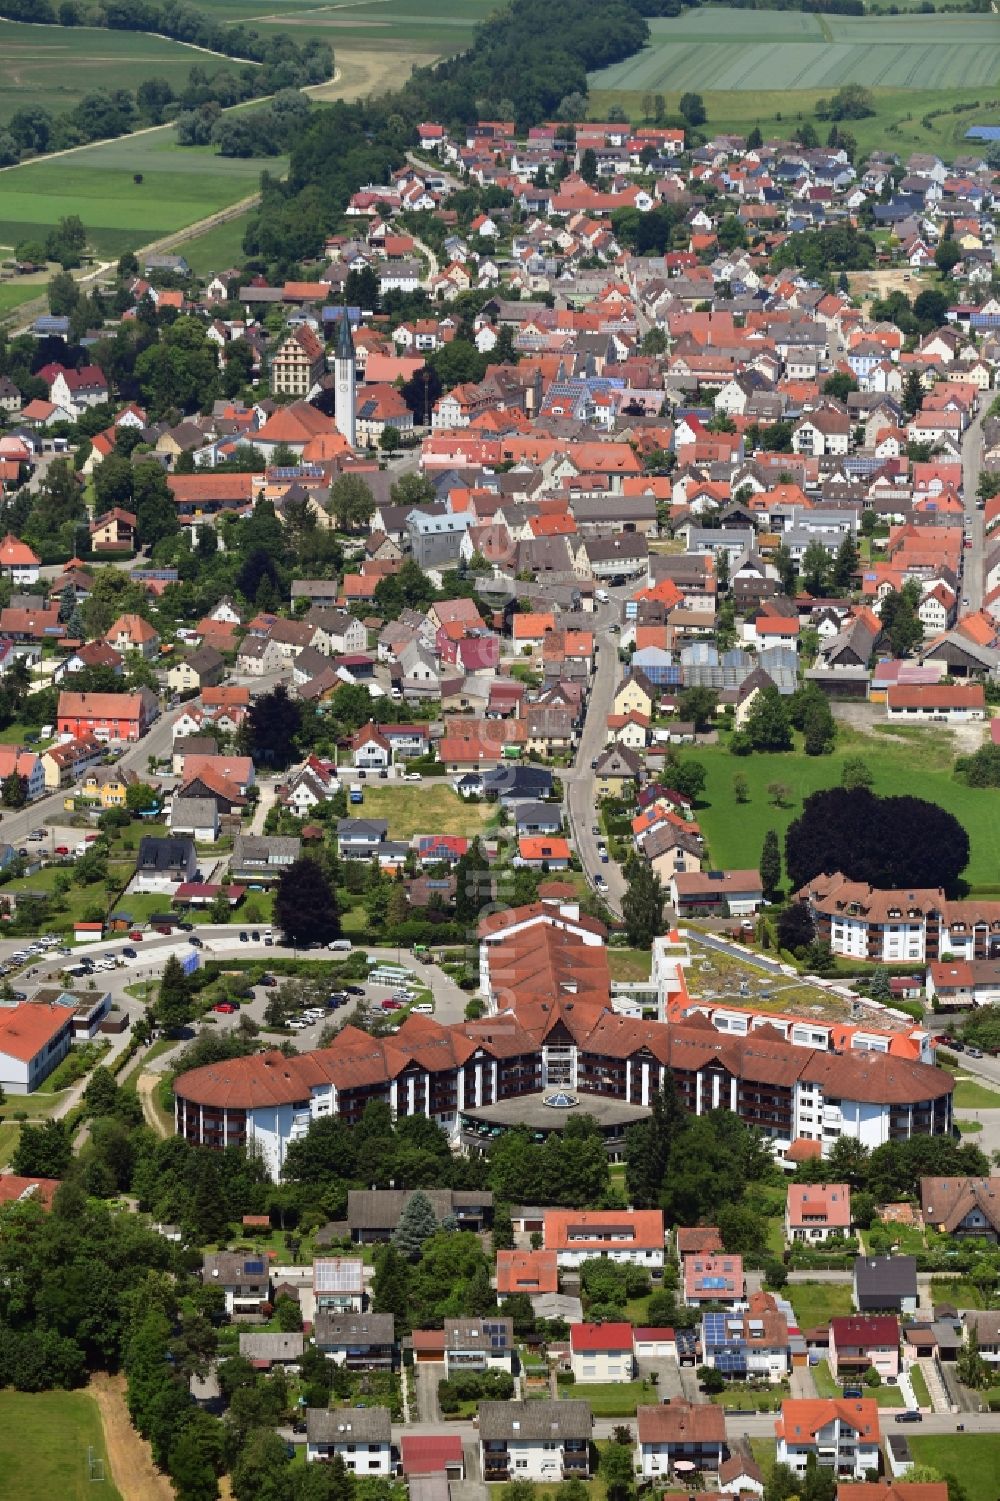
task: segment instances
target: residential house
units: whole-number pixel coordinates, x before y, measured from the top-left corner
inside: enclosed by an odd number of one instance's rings
[[[141,616],[133,613],[127,613],[119,616],[106,633],[104,639],[107,645],[123,655],[137,651],[145,660],[151,660],[157,656],[160,646],[160,636],[151,624]]]
[[[313,1333],[316,1346],[334,1363],[355,1370],[391,1370],[396,1363],[396,1348],[393,1315],[324,1309],[317,1309]]]
[[[576,1270],[588,1259],[602,1257],[619,1264],[629,1264],[642,1267],[654,1278],[661,1277],[664,1263],[664,1232],[663,1213],[658,1210],[597,1211],[578,1211],[555,1209],[545,1212],[543,1230],[545,1249],[555,1251],[560,1270]]]
[[[590,1476],[590,1453],[593,1425],[591,1409],[587,1401],[574,1400],[486,1401],[479,1404],[479,1434],[481,1473],[487,1483],[516,1479],[553,1483],[569,1479],[589,1480]]]
[[[364,1261],[357,1257],[334,1257],[320,1256],[313,1259],[313,1293],[316,1312],[343,1313],[348,1312],[361,1313],[365,1303]]]
[[[72,1009],[59,1004],[28,1002],[0,1007],[0,1086],[10,1094],[25,1095],[37,1089],[69,1051],[74,1035]]]
[[[13,584],[20,586],[35,584],[39,578],[41,560],[34,552],[32,548],[11,533],[7,533],[0,543],[0,576],[10,579]]]
[[[860,1312],[875,1311],[896,1313],[902,1315],[916,1313],[918,1301],[916,1259],[911,1256],[893,1256],[871,1257],[861,1256],[855,1259],[853,1274],[853,1294],[855,1306]]]
[[[576,1384],[600,1382],[626,1382],[631,1380],[634,1372],[634,1338],[632,1325],[624,1322],[612,1322],[603,1324],[572,1324],[570,1331],[571,1367]]]
[[[160,837],[147,835],[141,839],[136,867],[135,886],[136,890],[172,894],[178,885],[192,880],[197,868],[197,856],[193,839],[189,836]]]
[[[555,1250],[501,1250],[496,1255],[496,1281],[498,1302],[517,1293],[523,1293],[532,1298],[557,1294],[559,1289],[557,1258]]]
[[[143,736],[158,715],[159,707],[156,697],[148,688],[126,693],[80,693],[69,691],[60,692],[57,708],[57,730],[60,735],[68,734],[78,739],[91,737],[103,742],[136,742]]]
[[[920,1179],[921,1209],[924,1224],[946,1234],[961,1236],[968,1235],[995,1241],[1000,1237],[1000,1177],[979,1178],[967,1177],[925,1177]]]
[[[224,1250],[203,1255],[201,1276],[205,1286],[223,1289],[226,1313],[232,1318],[244,1317],[259,1320],[264,1317],[263,1308],[270,1299],[270,1274],[268,1259],[261,1255],[238,1253]]]
[[[69,785],[101,762],[105,753],[105,746],[93,736],[83,736],[78,739],[53,744],[41,757],[46,788],[50,791]]]
[[[189,656],[177,662],[168,669],[166,676],[167,685],[172,693],[179,694],[200,691],[205,687],[214,686],[221,682],[225,669],[225,661],[221,653],[212,645],[203,645]]]
[[[90,522],[91,551],[95,552],[110,551],[135,551],[137,528],[137,517],[132,513],[117,506]]]
[[[828,1183],[806,1184],[793,1183],[788,1186],[785,1216],[785,1238],[787,1242],[821,1242],[832,1236],[846,1237],[850,1234],[851,1224],[850,1190],[848,1185]]]
[[[684,1467],[680,1473],[689,1473],[688,1466],[701,1473],[717,1473],[727,1453],[725,1416],[721,1408],[708,1403],[693,1404],[680,1398],[655,1406],[640,1405],[637,1410],[637,1465],[642,1477],[649,1479],[677,1473],[678,1463]]]
[[[742,1257],[724,1252],[714,1256],[698,1255],[685,1257],[683,1268],[683,1300],[690,1306],[700,1306],[708,1303],[732,1306],[744,1300],[745,1284]]]
[[[411,1196],[411,1190],[348,1190],[347,1222],[352,1242],[358,1244],[372,1244],[390,1240],[399,1222],[400,1217]],[[458,1229],[478,1232],[492,1224],[493,1196],[489,1191],[441,1190],[425,1190],[439,1224],[445,1220],[454,1220]]]
[[[301,1332],[269,1332],[265,1333],[241,1332],[239,1336],[239,1354],[257,1370],[270,1370],[273,1366],[297,1363],[302,1357],[305,1346],[305,1335]]]
[[[306,1413],[306,1462],[327,1461],[339,1456],[348,1471],[359,1476],[390,1476],[393,1472],[393,1450],[390,1411],[382,1407],[353,1407],[337,1409],[307,1408]]]
[[[284,871],[298,859],[301,851],[301,840],[295,836],[259,836],[239,833],[234,840],[233,852],[230,863],[230,874],[235,881],[250,884],[270,884],[279,880]]]
[[[755,913],[763,904],[763,889],[758,870],[711,870],[692,872],[677,872],[671,878],[669,890],[671,902],[681,916],[697,912],[706,912],[714,915],[743,916]]]
[[[638,753],[616,742],[599,754],[593,767],[595,800],[605,797],[627,798],[635,792],[642,772],[642,760]]]
[[[270,388],[274,395],[307,398],[318,384],[326,366],[323,344],[309,324],[301,324],[283,339],[270,359]]]
[[[786,1400],[775,1424],[777,1442],[776,1462],[789,1466],[796,1474],[804,1474],[810,1457],[814,1457],[820,1466],[832,1468],[838,1476],[852,1476],[861,1481],[869,1470],[879,1471],[880,1466],[880,1429],[877,1403],[872,1399],[820,1399]]]
[[[773,1382],[784,1380],[791,1366],[791,1354],[787,1319],[771,1294],[756,1291],[748,1298],[748,1305],[731,1311],[706,1313],[702,1318],[701,1339],[704,1363],[722,1372],[729,1381],[762,1380]]]
[[[861,1380],[869,1369],[876,1369],[884,1382],[889,1376],[895,1380],[900,1371],[899,1342],[899,1325],[896,1317],[889,1315],[853,1315],[831,1318],[829,1333],[829,1364],[831,1372],[838,1381]]]
[[[168,814],[168,826],[172,834],[189,834],[199,843],[215,843],[219,834],[219,816],[217,803],[213,798],[191,797],[176,795],[171,801]]]
[[[446,1379],[465,1372],[504,1371],[512,1375],[515,1352],[515,1345],[512,1319],[501,1317],[444,1319],[444,1352]]]

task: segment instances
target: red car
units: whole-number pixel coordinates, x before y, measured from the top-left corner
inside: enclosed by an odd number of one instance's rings
[[[133,930],[128,933],[130,940],[139,942],[143,941],[144,936],[141,930]]]
[[[69,848],[65,846],[57,846],[54,851],[55,855],[62,856],[68,856],[69,852]]]
[[[398,1001],[390,999],[386,999],[381,1002],[381,1009],[387,1012],[391,1012],[402,1009],[402,1003]]]
[[[238,1008],[235,1004],[231,1002],[224,1001],[214,1005],[213,1010],[218,1013],[229,1014],[234,1014]]]

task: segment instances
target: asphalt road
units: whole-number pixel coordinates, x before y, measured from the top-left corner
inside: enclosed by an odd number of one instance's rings
[[[619,917],[626,884],[619,868],[613,861],[602,863],[598,851],[598,837],[591,832],[596,823],[593,762],[606,746],[607,720],[621,676],[621,664],[618,658],[618,636],[607,631],[610,624],[620,621],[620,608],[616,599],[598,605],[591,624],[599,650],[574,767],[562,774],[567,793],[566,804],[571,836],[588,881],[597,891],[596,878],[599,874],[607,883],[607,891],[602,894],[612,912]]]
[[[982,425],[987,407],[986,401],[964,435],[962,445],[962,486],[966,517],[971,526],[972,548],[964,551],[963,598],[968,597],[969,605],[963,611],[974,612],[980,608],[983,595],[984,531],[984,512],[976,508],[976,495],[982,464]]]

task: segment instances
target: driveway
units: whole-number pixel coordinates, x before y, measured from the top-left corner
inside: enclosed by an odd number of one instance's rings
[[[437,1390],[438,1383],[445,1377],[445,1366],[443,1361],[429,1363],[415,1363],[412,1368],[416,1392],[417,1420],[424,1423],[439,1423],[441,1419]]]

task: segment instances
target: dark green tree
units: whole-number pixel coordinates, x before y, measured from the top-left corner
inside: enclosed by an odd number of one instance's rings
[[[782,870],[781,854],[777,832],[770,828],[765,835],[759,866],[759,870],[764,896],[769,900],[773,900],[781,884]]]
[[[652,946],[652,941],[662,930],[664,894],[657,876],[645,859],[632,859],[626,869],[628,885],[622,901],[622,916],[628,943],[632,947],[647,950]]]
[[[310,858],[299,858],[282,873],[274,899],[274,916],[287,940],[298,946],[327,943],[339,938],[341,930],[340,916],[335,892],[322,866]]]

